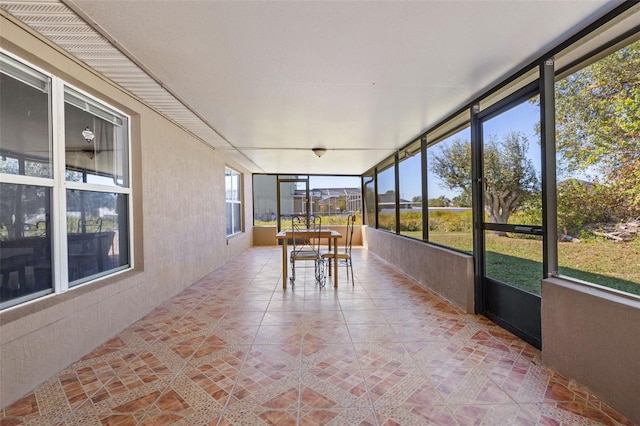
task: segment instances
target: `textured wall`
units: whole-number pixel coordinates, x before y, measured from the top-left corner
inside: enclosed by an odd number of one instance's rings
[[[365,239],[369,250],[381,257],[419,282],[469,313],[474,313],[474,269],[472,256],[435,246],[419,241],[371,228],[363,228],[366,234]]]
[[[0,13],[0,47],[17,55],[110,103],[132,116],[132,173],[135,269],[63,293],[51,296],[0,312],[0,407],[4,407],[137,320],[166,300],[252,245],[251,212],[251,176],[243,169],[208,147],[99,76],[69,58],[28,30],[19,26]],[[226,239],[224,172],[225,164],[244,173],[244,218],[248,232]]]
[[[640,298],[553,278],[542,281],[542,354],[544,363],[568,377],[586,386],[600,398],[636,423],[640,425]]]

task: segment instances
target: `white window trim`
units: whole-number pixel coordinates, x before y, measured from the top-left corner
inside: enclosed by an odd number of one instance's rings
[[[52,152],[52,165],[53,173],[51,178],[47,178],[0,173],[0,183],[38,186],[51,188],[51,234],[52,253],[51,257],[52,269],[52,290],[33,294],[14,299],[5,308],[17,307],[40,299],[45,296],[60,294],[70,290],[94,283],[94,279],[70,287],[68,277],[67,235],[66,224],[66,190],[71,189],[122,194],[127,195],[127,236],[129,248],[129,266],[114,269],[96,279],[119,274],[127,270],[133,269],[135,265],[133,230],[133,193],[131,181],[132,160],[131,155],[131,116],[108,103],[72,85],[60,78],[1,48],[1,53],[28,69],[32,69],[50,79],[49,98],[50,118],[50,140]],[[84,96],[97,105],[109,109],[127,119],[126,133],[127,141],[127,187],[105,185],[66,181],[65,154],[65,117],[64,112],[66,87]]]
[[[231,226],[232,232],[229,234],[225,233],[227,237],[240,234],[244,232],[243,223],[243,205],[242,201],[243,197],[242,173],[228,166],[225,166],[225,216],[226,214],[226,204],[239,205],[240,207],[240,222],[238,225],[239,231],[234,232],[235,226],[233,212],[233,207],[231,213],[231,220],[232,224]],[[238,175],[238,183],[239,187],[236,189],[237,199],[227,198],[227,194],[226,177],[228,172],[231,172],[232,179],[231,181],[233,184],[233,177]],[[225,218],[225,228],[226,226],[226,216]],[[232,186],[232,194],[234,188]]]

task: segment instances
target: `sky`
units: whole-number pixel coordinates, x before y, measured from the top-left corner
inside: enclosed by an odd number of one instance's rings
[[[535,131],[535,127],[539,120],[539,107],[529,102],[525,102],[483,123],[483,132],[486,138],[494,135],[498,140],[511,131],[521,132],[527,136],[530,145],[528,153],[539,173],[541,164],[539,138]],[[400,162],[400,197],[407,200],[411,200],[417,196],[421,196],[421,159],[419,154]],[[310,189],[319,188],[344,187],[360,187],[360,177],[309,176]],[[443,188],[437,176],[429,174],[428,198],[435,198],[444,196],[450,199],[454,198],[459,192]],[[378,183],[380,192],[383,193],[392,188],[393,173],[391,168],[387,173],[383,173]],[[456,139],[470,140],[470,128],[466,128],[435,145],[444,146],[451,143]]]

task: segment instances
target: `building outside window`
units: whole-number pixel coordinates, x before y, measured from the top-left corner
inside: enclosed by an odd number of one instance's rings
[[[42,72],[7,54],[0,52],[0,161],[0,308],[5,308],[54,292],[64,292],[69,288],[131,266],[129,212],[131,192],[129,180],[129,118],[113,108],[67,85],[60,79]],[[64,122],[64,129],[54,130],[54,124]]]
[[[226,203],[226,235],[229,236],[242,232],[242,220],[241,222],[242,213],[241,174],[227,166],[225,169],[225,181]]]
[[[349,215],[356,215],[356,223],[361,223],[361,217],[363,206],[361,184],[361,179],[356,176],[296,175],[269,175],[253,174],[253,208],[254,226],[277,226],[279,216],[284,220],[290,220],[291,215],[310,215],[322,217],[322,225],[345,225]],[[278,201],[278,186],[280,197]]]

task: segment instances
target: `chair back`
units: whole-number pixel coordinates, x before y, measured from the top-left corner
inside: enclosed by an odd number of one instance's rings
[[[102,232],[102,218],[98,218],[94,220],[90,219],[83,221],[81,218],[78,222],[77,227],[77,233],[98,233]]]
[[[321,217],[311,215],[307,221],[307,216],[292,216],[291,228],[293,232],[292,239],[293,252],[297,252],[301,250],[310,249],[318,253],[320,253]],[[307,230],[311,230],[318,231],[313,233],[314,237],[296,237],[296,231]]]
[[[356,216],[352,214],[348,216],[347,221],[347,228],[345,238],[345,252],[350,255],[351,253],[352,243],[353,239],[354,225],[356,218]]]

